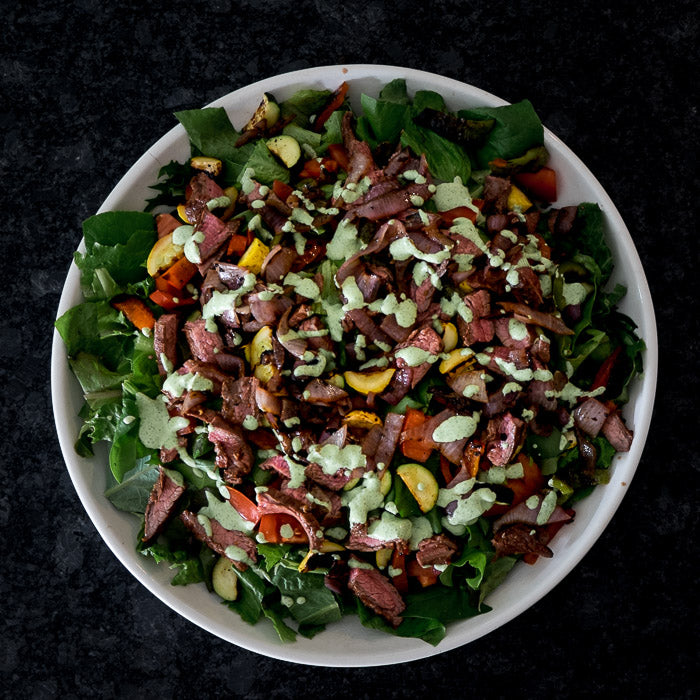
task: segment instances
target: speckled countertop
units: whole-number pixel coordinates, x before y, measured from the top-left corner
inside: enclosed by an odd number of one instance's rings
[[[3,4],[1,67],[3,321],[0,326],[2,458],[0,497],[2,636],[0,648],[0,694],[9,698],[100,697],[243,697],[247,698],[456,696],[529,698],[597,696],[676,698],[697,696],[697,620],[692,620],[696,591],[698,465],[697,418],[699,334],[696,299],[698,114],[697,70],[698,16],[691,1],[621,2],[604,11],[595,3],[495,3],[436,0],[430,3],[263,2],[219,0],[166,3],[22,0]],[[535,606],[504,627],[470,645],[424,661],[368,670],[318,669],[271,660],[229,645],[179,617],[139,584],[113,557],[83,510],[66,471],[54,431],[49,383],[51,329],[62,285],[84,219],[93,213],[131,164],[174,123],[173,110],[197,107],[252,81],[299,68],[338,63],[383,63],[424,69],[468,82],[513,102],[528,96],[544,121],[585,162],[608,191],[633,234],[655,299],[661,347],[659,389],[650,436],[637,474],[622,505],[598,543],[568,577]]]

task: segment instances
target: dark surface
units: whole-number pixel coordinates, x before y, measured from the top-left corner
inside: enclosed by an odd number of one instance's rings
[[[114,7],[85,0],[71,3],[3,2],[2,94],[3,322],[0,331],[3,442],[0,517],[3,529],[0,576],[4,625],[0,655],[0,692],[7,697],[208,697],[291,698],[329,694],[341,697],[511,697],[598,696],[681,698],[696,696],[697,622],[697,416],[698,368],[697,275],[697,65],[698,19],[693,2],[616,2],[612,10],[587,9],[581,4],[490,3],[437,0],[399,11],[389,2],[354,3],[229,1],[148,3],[125,1]],[[49,384],[51,326],[71,254],[79,242],[81,221],[95,211],[130,165],[174,123],[173,110],[200,106],[251,81],[298,68],[343,62],[403,65],[433,71],[471,83],[511,101],[529,97],[545,123],[579,155],[606,188],[632,232],[656,301],[661,349],[659,389],[650,437],[630,492],[597,545],[555,590],[509,625],[470,645],[421,662],[368,670],[316,669],[270,660],[220,641],[172,612],[132,578],[103,543],[77,500],[55,438]]]

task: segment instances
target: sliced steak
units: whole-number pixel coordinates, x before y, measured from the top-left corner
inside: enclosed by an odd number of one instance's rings
[[[185,490],[184,486],[169,475],[162,465],[159,469],[159,475],[151,490],[145,512],[145,521],[143,541],[148,542],[161,532],[175,508],[177,501]]]
[[[498,466],[504,466],[509,463],[520,440],[524,425],[523,421],[509,413],[505,413],[501,416],[490,420],[487,429],[488,440],[486,447],[486,455],[492,464]]]
[[[227,547],[235,547],[244,551],[248,558],[253,562],[257,562],[257,548],[254,540],[241,531],[225,529],[216,519],[210,519],[211,534],[209,534],[198,518],[197,514],[186,509],[179,515],[180,519],[195,537],[221,556],[226,556]],[[233,560],[234,565],[241,570],[245,570],[246,564]]]
[[[296,519],[304,530],[309,540],[309,548],[318,550],[323,538],[323,531],[318,520],[311,511],[311,503],[298,501],[291,493],[271,488],[258,492],[257,497],[258,506],[262,515],[269,513],[280,513],[288,515]]]
[[[586,399],[575,408],[573,415],[575,425],[588,435],[595,438],[603,427],[610,412],[606,406],[596,399],[591,397]]]
[[[351,567],[348,582],[348,587],[360,600],[366,606],[387,620],[392,626],[397,627],[402,621],[401,613],[405,610],[405,604],[399,593],[392,583],[377,570],[355,567]]]
[[[435,565],[443,565],[449,563],[453,555],[457,552],[459,548],[450,538],[443,534],[439,534],[423,540],[419,544],[419,549],[416,555],[416,558],[419,564],[424,567]]]
[[[244,437],[240,427],[229,424],[218,415],[210,424],[208,436],[210,442],[214,444],[216,457],[215,462],[217,467],[221,470],[223,479],[227,484],[234,485],[241,483],[244,476],[250,473],[254,460],[252,449]]]
[[[497,557],[532,553],[550,559],[553,555],[551,549],[541,542],[540,536],[543,532],[540,528],[518,523],[502,529],[495,534],[492,541]]]
[[[260,385],[260,381],[255,377],[244,377],[235,380],[227,379],[222,386],[222,395],[223,399],[222,414],[226,420],[235,425],[243,425],[247,418],[251,417],[257,422],[261,416],[256,399],[256,392]]]
[[[177,363],[177,343],[178,319],[175,314],[164,314],[156,320],[153,332],[154,346],[154,350],[160,375],[164,376],[172,372]]]
[[[185,323],[184,330],[192,355],[197,360],[207,363],[215,364],[217,359],[217,354],[223,350],[224,346],[223,341],[218,331],[214,332],[209,331],[206,327],[207,323],[205,319],[200,319]]]

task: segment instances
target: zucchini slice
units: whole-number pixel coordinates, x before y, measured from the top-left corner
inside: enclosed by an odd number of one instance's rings
[[[249,121],[243,128],[243,131],[263,131],[270,128],[278,121],[280,114],[280,110],[279,106],[272,95],[268,93],[264,93],[262,101]]]

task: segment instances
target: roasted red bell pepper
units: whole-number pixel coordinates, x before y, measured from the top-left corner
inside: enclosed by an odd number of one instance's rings
[[[229,501],[235,510],[244,518],[250,522],[256,524],[260,518],[260,512],[258,506],[240,491],[232,487],[226,486],[229,493]]]
[[[274,180],[272,188],[274,193],[281,199],[284,201],[294,192],[293,188],[288,184],[278,180]]]
[[[228,257],[234,256],[239,257],[243,254],[248,246],[248,236],[240,234],[233,234],[230,239],[228,244],[226,253]]]
[[[466,218],[475,223],[477,217],[477,213],[469,207],[465,206],[460,206],[446,211],[440,212],[440,216],[446,223],[450,225],[454,223],[455,219],[460,218]]]
[[[307,241],[304,253],[295,259],[292,268],[292,272],[298,272],[325,254],[326,244],[320,241]]]
[[[426,567],[421,566],[416,559],[411,559],[407,566],[407,572],[409,576],[416,578],[423,588],[433,585],[438,581],[439,573],[432,566]]]
[[[421,410],[407,407],[403,427],[400,438],[401,451],[405,456],[418,462],[424,462],[429,458],[432,451],[432,447],[424,442],[423,435],[423,426],[427,419],[427,417]]]
[[[184,296],[180,294],[173,294],[169,292],[157,289],[149,295],[150,299],[155,303],[167,310],[173,310],[185,306],[194,304],[196,302],[192,297]]]
[[[405,554],[401,553],[396,550],[394,550],[392,555],[391,566],[395,574],[391,578],[392,583],[400,593],[406,593],[408,590],[408,577],[406,569],[406,558]],[[402,573],[396,573],[398,570]]]
[[[524,501],[531,496],[539,492],[545,486],[545,480],[540,469],[532,459],[521,452],[515,460],[523,466],[523,477],[516,479],[509,479],[505,481],[505,486],[512,490],[514,495],[511,504],[497,504],[493,506],[486,512],[486,516],[500,515],[504,513],[514,506]]]
[[[334,111],[341,107],[344,101],[348,91],[348,86],[347,82],[343,82],[333,94],[325,108],[320,113],[316,118],[313,125],[314,131],[319,131]]]
[[[513,180],[530,194],[541,201],[548,202],[554,202],[557,198],[557,183],[556,172],[550,168],[545,166],[535,172],[520,172],[513,175]]]
[[[617,363],[622,351],[622,346],[617,346],[613,352],[606,359],[601,365],[596,374],[593,382],[591,388],[593,390],[603,387],[607,387],[612,371]]]
[[[259,523],[258,529],[266,542],[273,543],[295,543],[300,544],[308,542],[308,538],[298,521],[293,517],[289,515],[280,513],[269,513],[261,516]],[[285,525],[291,526],[293,532],[292,536],[286,537],[279,531]]]

